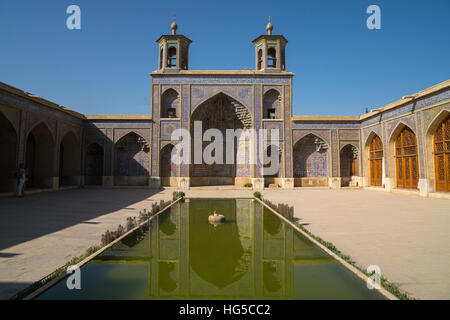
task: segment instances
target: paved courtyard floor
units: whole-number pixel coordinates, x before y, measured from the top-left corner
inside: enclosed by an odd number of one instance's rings
[[[384,276],[415,297],[425,299],[450,299],[450,200],[434,199],[357,189],[341,190],[321,190],[303,189],[299,190],[265,190],[262,196],[275,202],[288,203],[295,206],[295,215],[304,226],[323,239],[334,243],[340,250],[349,255],[361,266],[378,265]],[[173,190],[123,189],[79,189],[59,192],[33,195],[23,198],[0,198],[0,298],[5,299],[48,274],[74,257],[83,254],[88,247],[99,243],[101,234],[107,229],[114,229],[120,224],[124,224],[128,216],[137,216],[141,208],[150,208],[153,201],[170,200]],[[249,190],[190,190],[185,193],[190,197],[250,197],[253,192]]]
[[[172,190],[126,189],[76,189],[72,190],[31,195],[24,198],[0,198],[0,299],[6,299],[25,288],[32,283],[41,279],[63,265],[74,257],[84,254],[87,248],[100,243],[101,235],[108,229],[115,230],[119,224],[125,225],[127,216],[137,216],[142,208],[151,208],[151,204],[155,201],[172,199]]]

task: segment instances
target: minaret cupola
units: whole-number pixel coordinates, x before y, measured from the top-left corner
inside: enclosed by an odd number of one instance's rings
[[[189,45],[193,42],[183,35],[177,35],[178,24],[175,21],[175,14],[171,26],[171,35],[161,35],[157,40],[158,45],[159,49],[159,65],[158,69],[163,72],[171,73],[175,73],[181,70],[188,70]]]
[[[288,41],[281,35],[274,35],[272,34],[274,27],[271,22],[271,18],[269,15],[269,22],[266,27],[267,35],[261,35],[253,41],[255,48],[255,68],[257,71],[272,72],[278,72],[285,71],[286,67],[285,62],[285,48]]]

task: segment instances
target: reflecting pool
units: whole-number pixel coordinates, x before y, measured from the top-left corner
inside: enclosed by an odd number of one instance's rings
[[[188,199],[182,203],[178,203],[99,255],[81,268],[81,290],[69,290],[64,279],[40,295],[37,299],[384,299],[380,293],[367,289],[365,283],[342,265],[259,203],[250,199]],[[208,222],[208,217],[214,210],[226,217],[227,223],[213,225]]]

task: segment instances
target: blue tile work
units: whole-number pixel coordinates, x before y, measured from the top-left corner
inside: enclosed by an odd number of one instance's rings
[[[339,130],[339,139],[342,140],[359,140],[359,130]]]
[[[383,141],[382,126],[379,124],[365,128],[362,129],[362,137],[363,145],[365,146],[369,144],[371,142],[367,141],[367,140],[369,136],[372,131],[379,136],[382,141]]]
[[[163,140],[171,140],[171,136],[174,131],[179,128],[180,124],[179,121],[161,121],[160,128],[161,126],[160,139]]]
[[[416,119],[414,114],[410,114],[410,115],[400,118],[388,121],[385,124],[387,136],[390,142],[393,139],[392,134],[395,129],[400,124],[398,123],[402,123],[407,126],[417,135]]]
[[[429,97],[418,100],[417,102],[409,103],[401,107],[393,109],[383,113],[381,121],[410,112],[415,111],[432,104],[445,100],[450,99],[450,90],[447,90]],[[362,122],[361,126],[366,126],[376,122],[380,120],[379,116],[372,118],[368,119]]]
[[[107,146],[105,149],[105,175],[107,176],[111,176],[112,174],[112,166],[111,159],[113,152],[113,146],[114,148],[113,141],[113,129],[108,128],[107,130],[106,128],[106,135],[108,139],[107,142]]]
[[[120,139],[128,134],[133,132],[145,139],[149,144],[151,140],[151,133],[150,128],[140,129],[118,129],[114,128],[114,143],[117,143]]]
[[[260,142],[259,138],[260,140],[259,134],[261,127],[261,119],[262,97],[262,86],[258,85],[256,87],[255,85],[254,96],[255,101],[254,110],[254,123],[256,135],[256,158],[255,173],[255,177],[261,177],[261,159],[259,159],[260,149],[259,151]]]
[[[267,135],[266,139],[270,139],[271,137],[271,130],[278,130],[279,139],[283,139],[283,122],[281,121],[263,121],[263,128],[267,130]]]
[[[48,117],[55,118],[69,122],[78,125],[83,125],[83,120],[76,118],[65,113],[61,111],[61,112],[54,109],[41,107],[43,106],[38,103],[34,103],[11,95],[0,91],[0,104],[13,106],[15,107],[19,107],[27,111],[31,111]]]
[[[153,75],[152,82],[155,84],[162,84],[191,83],[189,84],[200,83],[210,84],[213,83],[225,83],[248,84],[289,84],[290,82],[291,76],[282,77],[276,76],[264,76],[260,77],[250,76],[195,76],[188,75],[176,76],[161,76]]]
[[[362,125],[358,122],[320,122],[300,121],[296,120],[298,121],[293,120],[292,125],[293,129],[329,129],[333,128],[340,129],[352,129],[350,128],[359,129]]]
[[[176,91],[179,95],[180,93],[180,85],[161,85],[161,95],[163,95],[165,91],[169,90],[167,89],[172,89]]]
[[[282,95],[283,91],[283,87],[280,85],[264,85],[263,90],[263,94],[264,94],[269,91],[269,90],[274,89],[279,92],[280,95]]]
[[[309,129],[301,130],[296,129],[298,130],[293,130],[292,136],[293,141],[292,142],[294,146],[301,139],[306,136],[310,134],[312,134],[320,138],[327,143],[328,146],[331,146],[330,141],[330,130],[313,130]]]
[[[336,129],[332,129],[331,132],[331,145],[332,165],[332,175],[333,177],[337,177],[339,176],[338,163],[339,152],[338,147],[338,134]]]
[[[158,168],[159,156],[159,100],[160,94],[159,89],[160,89],[158,85],[152,85],[152,118],[154,122],[153,128],[152,139],[152,149],[151,151],[152,155],[151,164],[152,162],[151,175],[154,176],[159,176]]]
[[[87,127],[106,128],[150,128],[151,124],[151,122],[150,121],[142,122],[123,122],[113,121],[111,122],[91,122],[87,124]]]
[[[190,105],[189,100],[189,85],[183,85],[182,88],[182,94],[181,96],[182,100],[181,125],[183,129],[188,130],[189,126]],[[188,177],[189,175],[189,165],[185,163],[181,164],[180,175],[183,177]]]
[[[222,92],[230,96],[248,108],[251,113],[253,109],[253,86],[243,85],[216,85],[218,86],[210,85],[191,85],[191,109],[193,114],[195,109],[198,105],[212,97],[220,92]]]
[[[291,164],[292,154],[291,128],[291,118],[292,114],[291,113],[292,109],[291,102],[291,86],[284,86],[284,115],[285,133],[284,137],[285,145],[284,151],[285,169],[283,176],[288,177],[288,178],[293,177],[292,162]]]
[[[417,125],[417,129],[418,135],[417,134],[418,144],[418,149],[419,169],[419,174],[420,178],[425,178],[425,171],[426,173],[424,162],[425,155],[423,143],[423,134],[421,124],[421,112],[419,112],[418,114],[417,112],[417,117],[418,121],[416,121]]]
[[[294,151],[293,155],[294,163],[293,165],[294,169],[294,177],[328,177],[328,156],[329,150],[317,151],[315,145],[315,136],[309,135],[303,138],[298,143],[294,145]]]

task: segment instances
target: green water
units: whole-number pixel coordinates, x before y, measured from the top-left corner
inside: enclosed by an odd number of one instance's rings
[[[40,295],[37,299],[384,299],[377,291],[367,289],[365,282],[360,279],[260,204],[250,199],[189,199],[172,207],[92,260],[81,268],[81,290],[69,290],[64,279]],[[207,218],[215,210],[226,217],[227,222],[217,226],[209,224]]]

